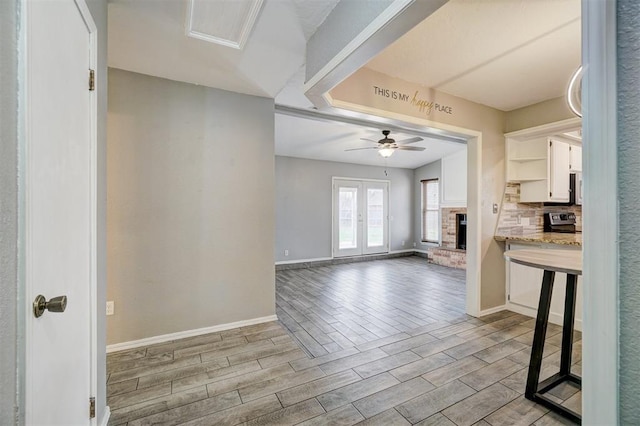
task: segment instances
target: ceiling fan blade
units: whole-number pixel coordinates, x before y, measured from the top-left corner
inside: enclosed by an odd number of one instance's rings
[[[360,140],[361,140],[372,142],[377,143],[379,142],[371,139],[365,138],[360,138]]]
[[[399,145],[404,145],[413,143],[418,142],[424,140],[423,138],[419,137],[412,137],[414,138],[410,138],[395,142]]]
[[[398,146],[398,147],[394,149],[402,150],[419,151],[423,151],[427,148],[422,147],[404,146]]]
[[[377,147],[366,147],[364,148],[359,148],[347,149],[344,151],[348,151],[363,150],[368,150],[373,149],[377,150],[379,148]]]

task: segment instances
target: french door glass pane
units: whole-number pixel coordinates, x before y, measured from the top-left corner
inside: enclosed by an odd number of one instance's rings
[[[382,188],[369,188],[367,191],[367,247],[380,247],[384,245],[384,193]]]
[[[339,187],[339,249],[348,249],[357,247],[358,236],[357,231],[358,216],[357,205],[357,188]]]

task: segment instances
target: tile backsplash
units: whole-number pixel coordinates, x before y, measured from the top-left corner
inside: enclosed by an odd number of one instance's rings
[[[582,215],[581,206],[544,206],[543,203],[520,203],[520,183],[507,183],[506,185],[496,231],[495,235],[521,235],[538,232],[542,232],[544,227],[544,221],[543,216],[545,212],[557,211],[558,212],[573,212],[576,216],[576,225],[580,227],[582,224]]]

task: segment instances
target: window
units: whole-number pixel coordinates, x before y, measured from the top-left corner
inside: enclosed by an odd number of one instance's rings
[[[439,228],[439,180],[437,179],[421,180],[422,188],[422,242],[439,242],[440,235]]]

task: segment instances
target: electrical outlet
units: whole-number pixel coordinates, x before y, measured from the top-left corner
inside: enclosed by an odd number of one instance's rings
[[[287,249],[284,250],[284,255],[287,256],[289,255],[289,250]]]
[[[106,315],[114,315],[114,301],[107,301],[106,304]]]
[[[405,241],[403,239],[401,242],[402,247],[403,246],[405,245]]]
[[[498,204],[496,203],[494,203],[492,207],[493,207],[493,214],[497,214],[498,212]]]
[[[415,248],[417,246],[415,241],[414,243],[413,241],[413,247]]]

